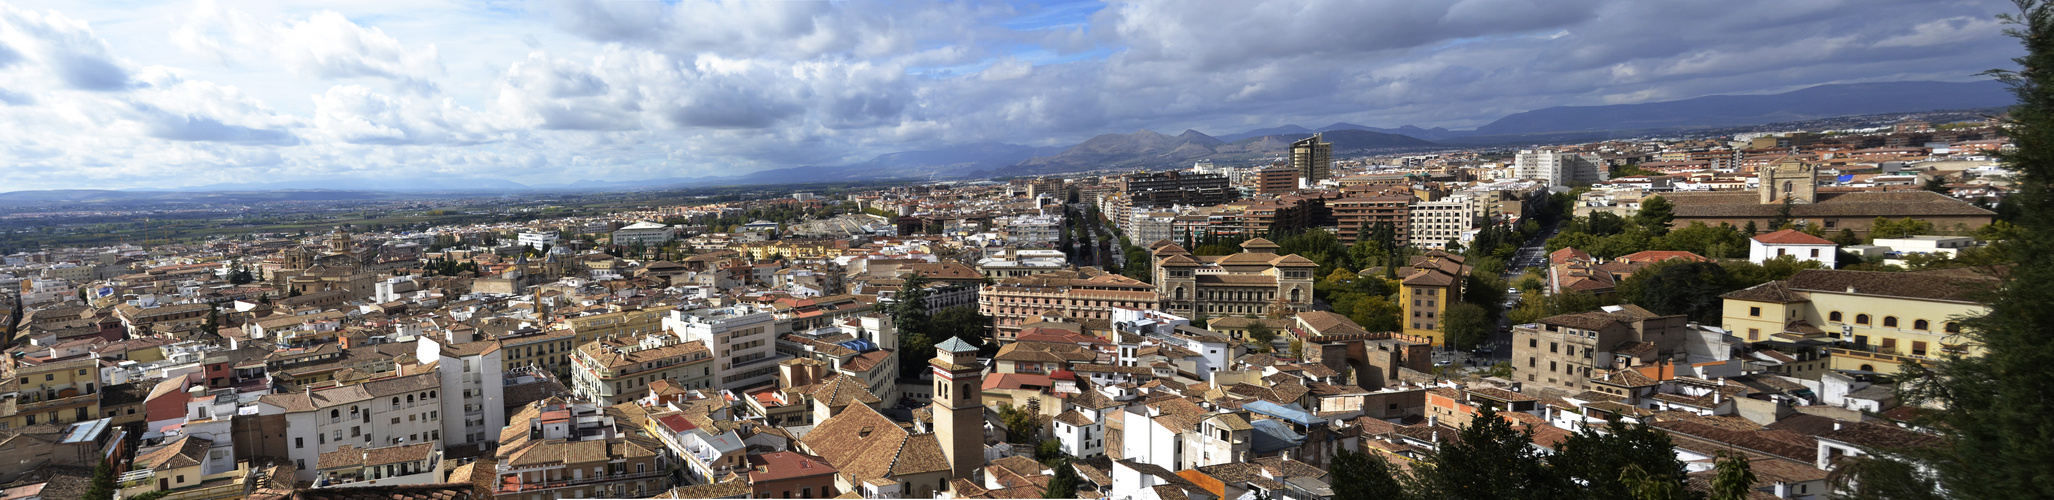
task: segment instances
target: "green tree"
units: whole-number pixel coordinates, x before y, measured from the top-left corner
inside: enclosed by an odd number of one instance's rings
[[[1571,435],[1559,445],[1555,454],[1548,457],[1548,463],[1556,471],[1582,486],[1584,497],[1593,500],[1630,500],[1648,498],[1637,493],[1644,490],[1680,492],[1687,477],[1685,466],[1676,456],[1673,445],[1666,432],[1639,423],[1627,424],[1615,419],[1606,425],[1601,433],[1597,427],[1586,427]],[[1621,474],[1630,466],[1639,473],[1630,481]]]
[[[1043,498],[1048,499],[1068,499],[1077,498],[1077,491],[1079,487],[1079,479],[1074,466],[1066,459],[1052,466],[1054,470],[1053,476],[1046,489]]]
[[[1054,467],[1061,463],[1065,462],[1067,457],[1061,448],[1061,441],[1052,439],[1045,439],[1036,444],[1035,449],[1035,456],[1036,460],[1041,462],[1045,465]]]
[[[107,460],[102,460],[93,470],[89,488],[79,500],[113,500],[114,496],[118,492],[118,487],[112,464]]]
[[[1484,404],[1456,439],[1442,441],[1437,453],[1414,467],[1419,487],[1414,492],[1425,498],[1448,499],[1563,498],[1573,485],[1552,471],[1538,451],[1532,446],[1531,432],[1516,430],[1494,410]]]
[[[1341,450],[1334,455],[1329,469],[1330,481],[1335,499],[1361,499],[1402,500],[1414,497],[1407,489],[1400,478],[1401,472],[1379,455],[1345,450]]]
[[[1716,468],[1706,500],[1746,500],[1758,479],[1751,471],[1748,459],[1743,454],[1720,451],[1715,459]]]
[[[1265,350],[1269,349],[1276,337],[1276,333],[1262,322],[1258,320],[1252,322],[1246,330],[1247,337],[1253,343]]]
[[[1978,357],[1946,352],[1940,360],[1907,365],[1899,379],[1899,396],[1912,406],[1946,409],[1923,413],[1922,426],[1937,431],[1944,444],[1901,452],[1920,469],[1933,471],[1946,497],[1967,499],[2054,498],[2054,417],[2054,358],[2054,343],[2046,340],[2054,325],[2054,267],[2054,123],[2054,1],[2015,0],[2020,12],[1999,17],[2011,27],[2005,32],[2023,43],[2026,55],[2014,59],[2021,69],[1990,72],[2009,85],[2019,101],[2001,127],[2017,148],[1999,155],[2004,165],[2016,173],[2013,192],[2004,202],[2016,204],[2016,234],[2003,245],[2009,261],[1997,284],[1980,301],[1987,307],[1982,314],[1961,319],[1966,342],[1983,347]]]
[[[1489,318],[1489,313],[1476,304],[1463,302],[1450,305],[1444,314],[1441,325],[1448,344],[1458,349],[1471,349],[1489,339],[1495,328],[1495,322]]]
[[[1726,269],[1718,264],[1699,262],[1665,261],[1645,268],[1618,284],[1618,294],[1624,300],[1659,314],[1685,314],[1693,320],[1708,324],[1715,323],[1722,313],[1723,301],[1720,296],[1733,290],[1729,285]]]
[[[938,340],[931,335],[934,329],[933,320],[926,301],[928,279],[920,273],[906,273],[902,278],[901,287],[888,311],[899,334],[900,353],[926,353],[931,351]],[[927,355],[900,356],[901,373],[919,373],[926,370]]]
[[[1640,208],[1634,219],[1636,223],[1657,237],[1669,232],[1669,224],[1674,220],[1674,205],[1663,197],[1659,196],[1652,196],[1642,200]]]
[[[1034,411],[1025,407],[1002,403],[999,410],[1000,421],[1004,424],[1008,442],[1019,444],[1038,444],[1041,440],[1041,430],[1039,418]]]

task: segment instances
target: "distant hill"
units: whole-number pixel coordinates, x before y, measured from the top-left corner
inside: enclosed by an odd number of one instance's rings
[[[1239,133],[1216,136],[1221,140],[1231,142],[1244,139],[1272,135],[1301,134],[1308,134],[1316,131],[1296,125],[1285,125],[1283,126],[1251,130]]]
[[[809,166],[772,169],[731,176],[715,176],[614,181],[583,180],[569,184],[548,187],[581,190],[625,189],[702,186],[780,184],[907,178],[930,178],[949,179],[965,177],[1006,167],[1038,155],[1052,154],[1062,151],[1062,147],[1039,147],[998,143],[975,143],[935,149],[908,151],[883,154],[861,163],[836,166]]]
[[[405,192],[426,191],[510,191],[531,189],[527,185],[500,179],[470,178],[413,178],[409,179],[344,179],[233,183],[226,183],[163,189],[169,191],[192,192],[298,190],[348,190]]]
[[[1987,80],[1974,82],[1943,82],[1919,81],[1821,85],[1779,94],[1759,95],[1716,95],[1674,101],[1600,106],[1559,106],[1512,114],[1476,129],[1474,135],[1506,135],[1585,131],[1720,127],[1806,120],[1839,116],[2010,106],[2017,101],[1999,81]]]
[[[1167,166],[1215,157],[1242,157],[1284,154],[1292,142],[1310,136],[1312,132],[1301,127],[1290,126],[1277,129],[1296,129],[1304,132],[1243,137],[1230,143],[1190,129],[1176,136],[1167,136],[1147,129],[1130,134],[1108,134],[1097,136],[1057,154],[1029,159],[995,174],[1006,175],[1039,175],[1109,168],[1135,168]],[[1323,139],[1333,144],[1336,151],[1405,147],[1433,147],[1435,143],[1411,137],[1361,130],[1335,130],[1323,133]]]

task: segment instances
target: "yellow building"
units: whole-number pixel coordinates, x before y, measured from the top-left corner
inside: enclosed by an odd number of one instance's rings
[[[664,308],[626,310],[595,315],[569,318],[562,321],[564,326],[576,332],[574,346],[585,344],[604,337],[625,337],[646,334],[662,329],[662,319],[668,311]]]
[[[1407,269],[1401,271],[1400,302],[1405,312],[1401,320],[1405,334],[1429,338],[1434,346],[1446,343],[1444,331],[1444,316],[1451,303],[1461,301],[1462,282],[1470,268],[1463,263],[1463,257],[1436,250],[1421,256],[1415,256]]]
[[[32,425],[47,423],[60,425],[100,418],[99,395],[100,366],[97,359],[84,358],[33,365],[17,366],[12,375],[18,383],[19,396],[13,401],[11,414],[0,416],[0,425],[7,429],[18,429]]]
[[[1733,335],[1750,342],[1809,342],[1826,344],[1827,365],[1833,370],[1850,370],[1894,374],[1904,364],[1936,359],[1951,351],[1974,355],[1981,351],[1961,336],[1960,318],[1983,313],[1988,308],[1971,297],[1996,285],[1995,279],[1955,270],[1909,273],[1830,270],[1804,270],[1784,281],[1771,282],[1724,295],[1722,326]]]

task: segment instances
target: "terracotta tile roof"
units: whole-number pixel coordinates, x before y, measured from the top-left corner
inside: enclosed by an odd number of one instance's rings
[[[295,491],[292,496],[292,500],[467,500],[475,497],[475,485],[464,483],[443,483],[435,484],[383,486],[370,486],[339,488],[315,488]]]
[[[1793,229],[1785,229],[1756,236],[1752,240],[1767,244],[1791,244],[1814,245],[1834,245],[1832,241],[1815,236]]]
[[[1763,284],[1721,295],[1721,298],[1730,299],[1784,304],[1802,302],[1808,302],[1809,299],[1792,291],[1786,281],[1772,281]]]
[[[1996,286],[1996,279],[1955,274],[1884,272],[1836,270],[1803,270],[1784,282],[1789,289],[1833,293],[1852,293],[1856,294],[1946,301],[1973,302],[1978,295]]]
[[[199,465],[212,442],[206,439],[188,435],[154,449],[139,454],[134,463],[140,468],[159,470],[166,470]]]

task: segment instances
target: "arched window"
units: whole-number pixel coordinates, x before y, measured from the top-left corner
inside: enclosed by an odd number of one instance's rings
[[[1790,194],[1793,190],[1794,185],[1792,181],[1785,181],[1783,185],[1782,190],[1780,194],[1786,197],[1791,195]]]
[[[1948,322],[1943,325],[1945,333],[1959,333],[1961,332],[1959,323],[1954,322]]]
[[[1185,294],[1185,289],[1182,287],[1177,287],[1174,291],[1174,300],[1184,300]]]
[[[1892,316],[1886,316],[1883,320],[1882,326],[1887,327],[1893,328],[1898,326],[1898,321],[1896,317]]]
[[[1843,314],[1838,311],[1834,311],[1829,313],[1828,321],[1833,322],[1843,322]]]
[[[398,397],[393,397],[392,400],[392,406],[396,407],[400,406],[400,398]]]
[[[1869,325],[1871,320],[1869,315],[1865,314],[1856,315],[1855,323],[1862,325]]]
[[[339,418],[340,414],[339,409],[331,409],[331,418]]]
[[[1301,302],[1301,289],[1293,288],[1290,292],[1290,301],[1295,303],[1297,302]]]
[[[1874,371],[1873,365],[1863,364],[1859,366],[1859,370],[1866,371]]]
[[[1913,329],[1918,330],[1924,331],[1930,329],[1930,325],[1928,321],[1923,319],[1919,319],[1914,321],[1913,325]]]

